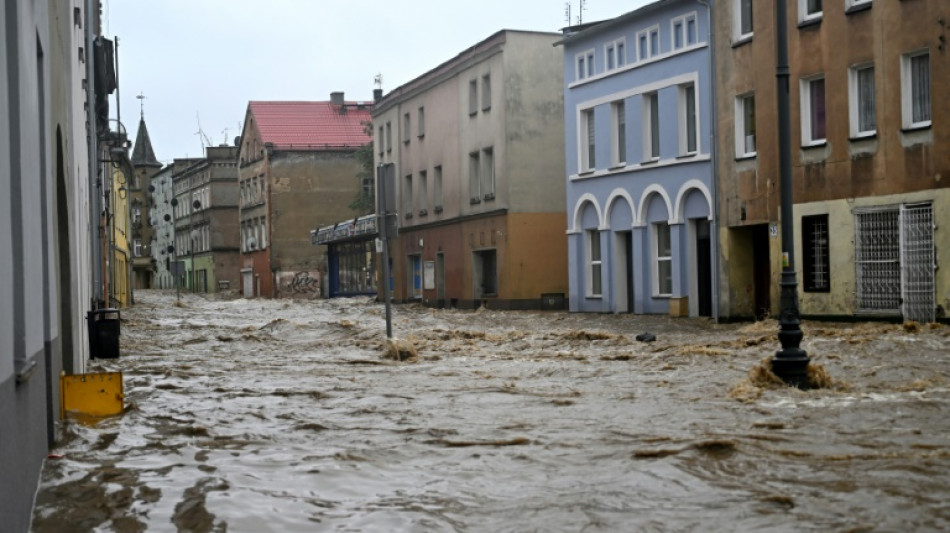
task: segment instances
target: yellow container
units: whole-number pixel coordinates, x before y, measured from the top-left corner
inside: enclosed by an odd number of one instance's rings
[[[61,414],[63,418],[76,415],[94,417],[103,417],[121,414],[124,408],[124,394],[122,372],[107,372],[75,375],[63,375],[60,380]]]

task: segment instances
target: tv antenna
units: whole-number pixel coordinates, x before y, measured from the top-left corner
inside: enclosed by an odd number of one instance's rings
[[[586,0],[579,0],[578,13],[576,24],[578,25],[582,24],[583,17],[583,13],[586,9]],[[571,22],[572,8],[570,2],[565,2],[565,18],[568,25],[570,26],[573,23]]]
[[[194,134],[199,136],[202,143],[202,149],[212,146],[212,143],[210,139],[205,133],[202,128],[200,122],[200,116],[198,112],[196,112],[196,118],[198,127],[198,131]]]

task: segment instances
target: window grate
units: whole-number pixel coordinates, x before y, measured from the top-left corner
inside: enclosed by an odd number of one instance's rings
[[[933,227],[933,205],[923,205],[903,206],[901,210],[901,236],[903,251],[903,260],[901,274],[903,293],[903,312],[905,320],[913,320],[921,322],[933,322],[935,318],[935,282],[934,277],[935,263]]]
[[[855,248],[857,307],[858,312],[899,312],[900,302],[900,270],[899,261],[900,253],[899,230],[899,211],[895,209],[863,211],[855,214]]]

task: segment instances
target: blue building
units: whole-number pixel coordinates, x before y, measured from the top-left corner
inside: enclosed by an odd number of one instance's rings
[[[570,310],[582,312],[625,312],[715,317],[717,277],[714,172],[714,106],[709,25],[710,11],[698,0],[660,0],[614,19],[568,29],[560,44],[564,47],[565,117]]]

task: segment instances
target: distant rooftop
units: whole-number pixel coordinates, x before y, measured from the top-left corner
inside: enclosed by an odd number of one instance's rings
[[[313,150],[341,148],[357,148],[370,142],[372,138],[364,132],[363,122],[371,121],[372,102],[360,102],[350,101],[339,103],[327,101],[250,101],[249,108],[264,143],[271,143],[276,149],[289,150]]]

